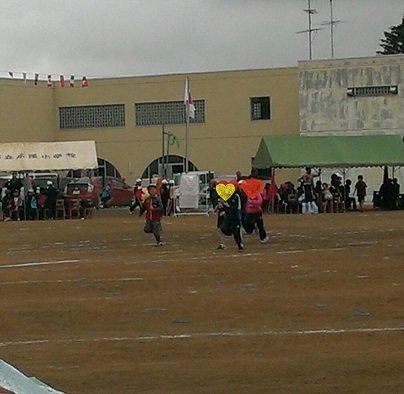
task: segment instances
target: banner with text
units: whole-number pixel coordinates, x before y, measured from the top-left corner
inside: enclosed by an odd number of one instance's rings
[[[46,170],[90,169],[98,167],[96,149],[94,141],[74,141],[70,142],[38,143],[4,143],[0,144],[0,171],[8,172],[15,171]]]

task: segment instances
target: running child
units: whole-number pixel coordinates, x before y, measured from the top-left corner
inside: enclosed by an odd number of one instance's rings
[[[145,200],[143,205],[141,209],[141,215],[146,211],[146,221],[144,227],[144,232],[153,234],[156,240],[158,246],[162,246],[163,244],[161,241],[161,233],[162,229],[161,224],[161,218],[163,215],[163,205],[161,200],[157,193],[157,189],[156,185],[152,184],[147,187],[149,195]]]
[[[136,207],[139,207],[140,212],[141,212],[142,206],[142,202],[143,190],[141,184],[142,180],[139,178],[138,180],[137,178],[134,188],[134,196],[133,200],[129,209],[131,215],[133,213]]]
[[[218,249],[224,249],[225,247],[225,243],[223,235],[221,228],[223,225],[225,218],[226,213],[225,208],[224,202],[219,196],[216,200],[216,204],[214,210],[214,211],[217,215],[217,222],[218,238],[219,244],[217,248]]]
[[[228,236],[233,235],[235,241],[238,247],[239,252],[244,250],[244,245],[242,241],[241,228],[241,222],[242,204],[241,199],[239,193],[235,192],[227,201],[223,201],[224,211],[225,212],[223,221],[221,223],[220,228],[223,234],[228,235]]]
[[[247,198],[244,208],[244,213],[243,226],[247,234],[252,234],[256,227],[258,230],[258,232],[261,243],[266,243],[270,240],[264,227],[263,214],[263,210],[262,208],[263,204],[263,200],[262,196],[259,192],[254,198]]]

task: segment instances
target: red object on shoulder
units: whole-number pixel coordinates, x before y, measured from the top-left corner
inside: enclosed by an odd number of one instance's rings
[[[144,204],[144,208],[146,212],[146,220],[153,221],[160,221],[162,216],[163,216],[163,211],[160,209],[154,209],[153,204],[153,199],[157,198],[155,197],[149,197],[145,200]]]

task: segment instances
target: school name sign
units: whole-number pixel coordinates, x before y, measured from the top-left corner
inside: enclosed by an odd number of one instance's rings
[[[8,143],[0,144],[0,171],[8,172],[13,171],[46,170],[88,169],[94,168],[98,168],[96,150],[94,141],[75,141],[73,142],[37,143]]]

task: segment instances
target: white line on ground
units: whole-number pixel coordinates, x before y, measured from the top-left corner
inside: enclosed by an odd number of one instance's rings
[[[218,337],[248,337],[271,336],[286,336],[309,335],[328,335],[358,333],[375,333],[400,332],[404,332],[404,326],[402,327],[386,327],[364,328],[328,329],[294,330],[277,330],[257,332],[211,332],[183,334],[175,334],[171,335],[161,334],[144,336],[122,337],[77,338],[55,339],[47,339],[8,341],[0,342],[0,347],[20,346],[24,346],[55,343],[57,344],[80,343],[103,342],[121,342],[152,341],[167,340],[190,339]]]
[[[0,282],[0,286],[7,285],[14,285],[37,284],[53,284],[72,283],[76,283],[80,284],[82,282],[94,283],[113,282],[123,282],[142,281],[145,279],[141,277],[134,277],[132,278],[114,278],[100,279],[86,278],[82,278],[63,280],[43,280],[45,281],[37,280],[28,280],[12,281]]]
[[[16,268],[32,266],[51,265],[74,263],[79,262],[79,260],[62,260],[58,261],[54,261],[36,262],[32,262],[16,264],[4,265],[0,266],[0,268]]]

